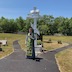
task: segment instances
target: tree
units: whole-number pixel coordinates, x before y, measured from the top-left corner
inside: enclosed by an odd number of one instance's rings
[[[24,20],[20,15],[20,17],[16,19],[16,22],[19,30],[21,31],[25,26]]]
[[[52,30],[52,26],[54,22],[54,17],[50,15],[48,16],[48,15],[43,15],[41,18],[41,19],[38,20],[38,24],[37,26],[39,30],[42,31],[42,29],[44,30],[43,32],[43,34],[52,34],[51,30]],[[43,29],[45,28],[46,30]],[[43,27],[41,28],[41,27]],[[40,29],[41,29],[41,30]],[[44,32],[45,31],[45,32]],[[50,33],[51,32],[51,33]]]
[[[59,16],[61,17],[57,17],[55,18],[51,15],[43,15],[39,20],[38,18],[37,25],[38,30],[39,28],[40,33],[42,33],[46,35],[54,35],[56,33],[60,33],[66,35],[72,35],[72,18],[68,19],[70,18],[66,18]],[[19,31],[26,32],[24,33],[28,32],[28,30],[31,26],[31,22],[33,25],[34,21],[34,20],[30,18],[23,19],[20,15],[20,17],[14,20],[15,19],[9,19],[2,17],[0,19],[0,32],[11,33],[13,33]]]
[[[2,27],[0,27],[0,33],[4,32],[3,31]]]
[[[40,25],[39,28],[40,33],[47,35],[49,32],[48,33],[49,29],[46,25]]]
[[[65,35],[70,35],[70,28],[69,19],[67,18],[65,18],[59,26],[58,31],[59,29],[59,32]]]
[[[25,22],[26,23],[25,27],[25,31],[28,32],[28,31],[31,26],[31,22],[33,24],[34,23],[32,18],[27,18]]]
[[[3,32],[8,33],[13,33],[17,31],[18,29],[17,25],[14,21],[14,19],[9,19],[11,20],[6,19],[2,19],[4,20],[1,22],[1,27],[3,31]]]
[[[9,30],[12,34],[13,33],[18,31],[18,27],[15,21],[13,20],[15,19],[10,19],[9,22]]]

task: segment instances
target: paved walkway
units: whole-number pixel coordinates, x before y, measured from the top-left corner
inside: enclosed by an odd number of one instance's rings
[[[60,72],[56,63],[55,56],[54,55],[61,50],[57,50],[50,52],[45,53],[47,54],[43,54],[40,56],[44,58],[39,61],[28,59],[25,58],[25,52],[21,50],[21,48],[19,44],[18,45],[18,41],[14,41],[13,43],[14,49],[14,51],[10,56],[6,57],[5,58],[0,60],[0,72]]]
[[[59,52],[67,49],[72,48],[72,44],[70,44],[70,45],[59,48],[51,51],[48,51],[47,53],[39,55],[45,59],[49,60],[56,63],[55,56],[55,54]]]

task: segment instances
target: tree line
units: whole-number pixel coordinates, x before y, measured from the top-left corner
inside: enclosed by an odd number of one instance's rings
[[[57,17],[56,18],[51,15],[43,15],[42,17],[37,20],[37,28],[39,29],[40,33],[42,33],[44,35],[55,35],[53,34],[57,33],[70,36],[72,35],[72,18],[68,18],[62,17],[61,16]],[[19,31],[26,33],[27,33],[29,28],[32,22],[33,24],[34,22],[33,23],[33,19],[29,18],[24,19],[20,16],[19,18],[13,19],[8,19],[4,17],[1,17],[0,20],[0,34],[1,32],[4,33],[17,33]]]

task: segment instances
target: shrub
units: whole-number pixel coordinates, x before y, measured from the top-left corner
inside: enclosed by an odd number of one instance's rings
[[[59,43],[57,44],[62,44],[61,40],[56,41]]]

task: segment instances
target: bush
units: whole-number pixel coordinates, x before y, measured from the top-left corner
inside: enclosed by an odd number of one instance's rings
[[[58,44],[62,44],[61,40],[58,40]]]

